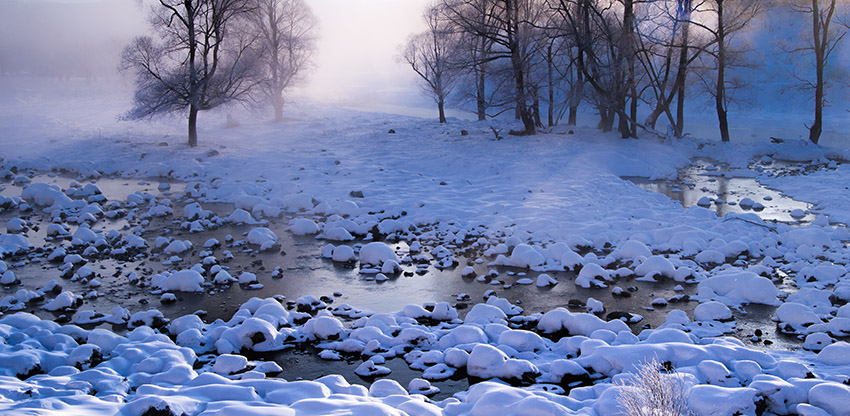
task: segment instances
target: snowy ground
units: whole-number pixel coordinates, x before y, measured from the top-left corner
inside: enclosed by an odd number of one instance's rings
[[[622,140],[587,127],[565,128],[527,138],[506,135],[512,124],[454,120],[443,127],[427,119],[350,111],[316,104],[294,106],[286,123],[273,124],[233,111],[241,126],[225,129],[225,112],[202,115],[199,148],[184,146],[182,119],[151,123],[119,122],[114,118],[127,107],[126,98],[102,95],[95,86],[57,84],[51,93],[28,91],[6,78],[0,103],[0,169],[20,195],[0,200],[3,213],[11,217],[0,237],[0,283],[11,287],[4,302],[42,306],[74,316],[74,326],[7,309],[0,319],[0,407],[19,414],[142,414],[167,407],[172,414],[326,414],[345,410],[353,414],[569,414],[606,415],[618,412],[616,399],[638,364],[654,359],[675,368],[687,389],[689,406],[696,414],[846,414],[850,404],[850,345],[843,341],[850,333],[850,234],[842,224],[850,223],[848,149],[809,146],[801,142],[725,144],[691,138],[682,141]],[[670,307],[664,324],[634,333],[625,322],[559,308],[529,315],[498,295],[459,312],[447,299],[424,298],[398,310],[368,315],[306,297],[289,309],[276,298],[250,299],[230,318],[208,323],[195,315],[165,319],[157,310],[132,314],[119,307],[100,317],[130,330],[86,326],[77,295],[19,282],[15,272],[55,254],[56,266],[78,282],[92,278],[83,261],[105,256],[130,262],[135,254],[184,256],[172,270],[127,278],[126,286],[165,298],[233,283],[248,291],[256,276],[215,268],[236,245],[187,248],[181,239],[155,238],[143,233],[160,217],[199,233],[236,223],[280,216],[290,231],[272,232],[258,221],[239,237],[251,253],[279,249],[282,232],[321,238],[314,254],[377,276],[392,276],[422,259],[431,267],[468,272],[456,259],[469,257],[484,285],[495,279],[480,272],[488,265],[539,274],[575,273],[562,285],[616,292],[634,283],[672,282],[691,289],[701,304],[689,314]],[[701,206],[689,207],[639,187],[622,177],[670,179],[697,158],[710,158],[740,176],[748,176],[814,207],[806,214],[814,221],[803,227],[764,221],[755,213],[730,213],[722,217]],[[332,376],[312,381],[286,381],[271,376],[282,371],[275,363],[245,358],[249,355],[310,345],[326,360],[349,360],[356,374],[378,379],[366,388]],[[801,337],[800,350],[766,350],[724,335],[735,332],[732,311],[750,304],[774,306],[777,329]],[[186,182],[176,199],[150,192],[103,201],[87,181],[107,176]],[[31,246],[24,233],[34,212],[48,217],[64,255]],[[450,398],[432,402],[432,382],[458,373],[480,382]],[[27,173],[62,171],[79,176],[80,186],[59,190],[27,178]],[[404,386],[394,381],[384,361],[401,356],[422,378]],[[802,170],[791,174],[749,167],[770,165],[776,160],[793,160]],[[204,212],[219,202],[233,204],[229,213]],[[538,277],[525,283],[514,274],[515,283],[545,286],[554,283]],[[110,228],[109,217],[122,218],[129,226]],[[613,307],[587,302],[590,313]],[[404,245],[404,252],[394,251],[385,241]],[[491,125],[506,137],[496,142]],[[316,287],[321,294],[337,288]]]

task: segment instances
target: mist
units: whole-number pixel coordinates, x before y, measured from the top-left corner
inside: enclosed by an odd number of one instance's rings
[[[293,99],[318,101],[350,107],[366,102],[374,109],[393,109],[396,105],[423,107],[429,105],[429,101],[421,97],[416,86],[414,73],[397,60],[398,49],[410,33],[423,29],[422,12],[428,0],[364,0],[360,1],[328,0],[312,0],[308,3],[320,21],[318,51],[306,82],[291,93]],[[151,32],[146,19],[151,2],[136,0],[0,0],[0,75],[22,75],[91,81],[122,80],[122,75],[117,70],[122,50],[133,38]],[[126,79],[115,83],[115,88],[132,88]]]
[[[33,1],[3,0],[0,4],[0,74],[36,75],[63,78],[83,78],[90,79],[116,76],[122,48],[135,36],[145,32],[146,21],[139,4],[133,0],[71,0]]]

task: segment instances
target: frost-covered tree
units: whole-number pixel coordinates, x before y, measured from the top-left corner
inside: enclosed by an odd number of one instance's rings
[[[434,99],[438,106],[439,118],[440,123],[446,123],[445,111],[444,107],[446,98],[451,92],[458,77],[458,69],[452,65],[450,60],[458,46],[456,36],[438,6],[434,5],[427,8],[424,15],[427,26],[426,31],[410,36],[402,51],[401,59],[408,64],[419,77],[422,82],[424,91]]]
[[[252,22],[258,32],[261,51],[261,58],[264,75],[263,89],[274,110],[275,121],[283,120],[284,93],[304,78],[305,72],[309,67],[316,50],[318,21],[308,4],[303,0],[256,0],[257,4],[252,16]]]
[[[244,30],[234,30],[239,21],[252,10],[251,4],[244,0],[160,0],[151,7],[150,20],[156,35],[138,37],[124,49],[121,68],[135,72],[135,89],[134,106],[126,115],[130,118],[143,118],[188,110],[188,146],[197,146],[197,116],[199,111],[208,110],[231,101],[245,98],[258,81],[256,70],[257,57],[252,51],[253,38]]]
[[[847,33],[848,15],[850,7],[847,2],[832,0],[791,0],[790,5],[792,9],[807,18],[811,23],[809,32],[804,34],[804,40],[798,45],[789,50],[793,55],[801,55],[815,65],[806,67],[814,68],[814,74],[793,73],[794,77],[800,82],[799,87],[805,90],[814,91],[814,120],[809,129],[809,140],[816,145],[822,132],[823,120],[823,110],[826,103],[826,89],[828,85],[826,75],[826,70],[833,52]]]

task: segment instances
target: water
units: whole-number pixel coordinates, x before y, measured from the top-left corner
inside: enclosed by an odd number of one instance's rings
[[[798,201],[761,184],[755,176],[755,172],[751,170],[733,170],[724,165],[714,163],[706,159],[696,159],[694,163],[681,171],[675,180],[651,180],[639,177],[629,177],[625,178],[645,189],[662,194],[681,203],[686,208],[698,205],[701,198],[706,197],[714,200],[707,208],[722,216],[732,213],[754,213],[767,222],[780,222],[795,225],[807,225],[816,218],[811,211],[812,205],[802,201]],[[794,165],[780,162],[773,162],[769,167],[760,166],[760,170],[769,169],[776,171],[791,169]],[[762,205],[762,209],[740,206],[740,201],[747,198]],[[791,212],[796,209],[802,210],[805,215],[801,217],[792,217]]]
[[[610,289],[584,289],[574,285],[575,272],[548,272],[561,283],[553,287],[540,288],[535,285],[516,285],[517,279],[528,278],[535,282],[539,273],[519,269],[486,266],[492,259],[469,247],[461,247],[465,256],[455,256],[460,264],[455,268],[437,269],[434,262],[420,271],[415,265],[402,265],[403,271],[384,282],[369,280],[355,267],[341,265],[319,257],[324,241],[288,233],[289,217],[271,218],[266,225],[280,238],[280,248],[262,253],[247,245],[231,245],[212,251],[235,278],[243,271],[255,273],[263,289],[251,290],[238,284],[208,287],[201,293],[176,293],[178,302],[161,304],[159,294],[130,284],[126,275],[131,272],[148,277],[167,270],[187,269],[199,261],[204,242],[211,238],[240,241],[254,226],[232,224],[198,233],[191,233],[181,228],[183,207],[193,201],[182,195],[183,184],[170,183],[170,189],[160,188],[160,180],[130,180],[118,178],[101,178],[95,182],[109,201],[125,201],[128,195],[140,191],[170,200],[175,215],[146,221],[140,218],[100,219],[91,228],[102,231],[119,230],[126,236],[131,228],[143,226],[142,236],[151,246],[158,235],[191,241],[194,249],[181,255],[183,260],[170,265],[162,264],[170,257],[155,250],[145,250],[142,256],[125,260],[103,255],[88,259],[87,266],[95,270],[102,285],[97,290],[99,296],[86,299],[80,308],[106,313],[115,306],[127,308],[131,313],[155,307],[170,319],[201,310],[203,320],[229,319],[242,303],[253,297],[281,297],[289,302],[305,295],[326,296],[332,307],[343,303],[378,313],[400,311],[405,305],[447,301],[457,308],[461,317],[475,304],[483,301],[485,292],[495,290],[496,294],[523,308],[526,315],[564,307],[576,312],[584,312],[584,302],[590,297],[602,301],[606,308],[603,318],[614,311],[643,315],[643,320],[630,325],[634,332],[659,326],[670,309],[682,309],[691,314],[697,303],[688,301],[650,308],[653,299],[694,295],[697,285],[686,284],[683,291],[675,291],[676,282],[647,283],[625,278],[615,284],[628,290],[631,296],[627,298],[613,296]],[[5,260],[21,281],[21,285],[0,288],[0,296],[12,295],[20,288],[35,290],[51,279],[57,280],[64,288],[78,294],[90,292],[92,288],[80,282],[61,278],[60,264],[46,262],[46,255],[61,245],[70,254],[78,251],[65,240],[46,239],[45,230],[52,219],[38,208],[28,212],[9,210],[0,212],[0,225],[15,217],[22,217],[33,226],[24,234],[36,249],[27,255]],[[337,363],[320,360],[312,346],[300,346],[263,356],[277,361],[284,370],[280,376],[287,379],[313,379],[329,374],[342,374],[351,382],[371,383],[371,379],[359,377],[352,372],[361,361],[358,356]],[[736,313],[740,339],[748,339],[754,329],[762,328],[765,338],[774,342],[766,348],[795,349],[795,339],[785,339],[775,333],[775,325],[769,320],[773,308],[745,314]],[[715,195],[744,195],[741,187],[735,188],[729,183],[746,183],[733,178],[695,173],[683,178],[693,178],[693,185],[677,186],[683,192],[673,192],[674,184],[664,185],[683,201],[694,199],[689,192],[714,184],[728,189]],[[391,377],[406,386],[410,379],[421,376],[418,371],[410,370],[400,357],[383,364],[393,370]],[[450,380],[432,383],[444,391],[438,397],[465,390],[469,383],[465,375],[458,374]],[[65,176],[37,174],[32,176],[32,182],[47,182],[67,189],[76,180]],[[73,312],[55,314],[40,309],[46,301],[29,304],[25,310],[47,319],[68,319]],[[232,204],[202,203],[202,207],[224,218],[234,210]],[[477,276],[496,270],[499,274],[482,282],[460,275],[465,265],[473,266]],[[24,185],[0,180],[0,195],[19,196]],[[404,241],[387,243],[401,259],[410,250]],[[778,214],[789,207],[783,202],[765,212]],[[234,258],[224,262],[222,254],[223,249],[230,250]],[[272,278],[272,271],[279,266],[283,271],[282,278]],[[120,333],[125,328],[102,324]],[[754,189],[752,195],[769,195]],[[711,172],[704,166],[698,172]],[[784,201],[774,192],[775,200]],[[433,247],[423,247],[426,253]],[[351,245],[366,244],[355,241]]]

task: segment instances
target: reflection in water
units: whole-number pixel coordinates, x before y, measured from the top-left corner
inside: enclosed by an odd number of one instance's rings
[[[699,159],[692,165],[682,170],[676,180],[650,180],[646,178],[634,177],[625,178],[645,189],[662,194],[681,203],[686,208],[697,206],[701,198],[706,197],[713,201],[708,208],[714,211],[721,217],[731,213],[754,213],[765,221],[791,223],[796,225],[807,224],[814,220],[815,215],[810,213],[811,205],[788,197],[759,183],[752,171],[731,170],[724,166],[716,166],[705,160]],[[791,216],[791,212],[796,209],[802,210],[806,215],[797,219]],[[756,205],[752,207],[739,205],[746,198],[751,199]]]

